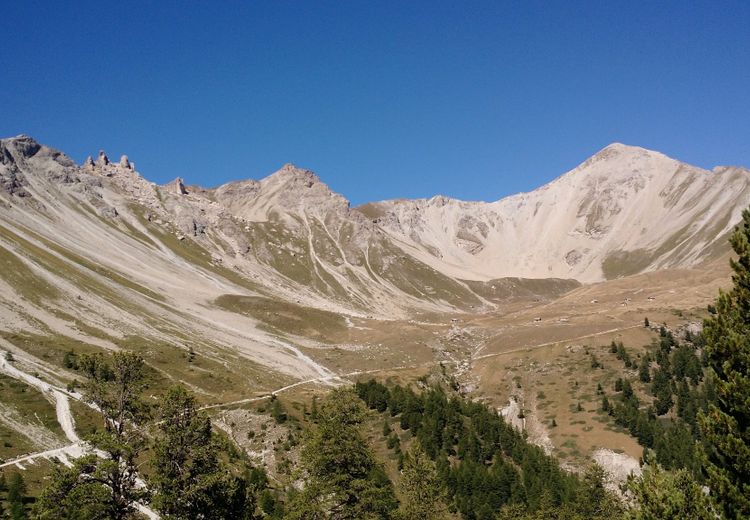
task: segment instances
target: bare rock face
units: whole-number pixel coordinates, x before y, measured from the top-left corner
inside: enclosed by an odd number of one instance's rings
[[[621,258],[636,259],[638,272],[670,267],[695,265],[716,249],[750,201],[750,172],[740,169],[711,173],[678,162],[656,153],[615,144],[572,171],[538,190],[491,202],[464,202],[442,196],[419,200],[386,201],[351,210],[347,199],[331,190],[315,173],[289,164],[263,179],[238,181],[209,189],[186,185],[181,177],[159,187],[140,176],[126,156],[112,164],[103,151],[79,167],[64,155],[25,136],[0,140],[0,213],[34,211],[43,205],[61,229],[82,218],[81,204],[108,219],[115,219],[97,242],[86,243],[87,233],[101,223],[101,218],[83,227],[82,243],[97,253],[114,233],[135,224],[144,234],[153,231],[175,235],[188,247],[250,277],[270,290],[355,309],[375,310],[389,316],[416,307],[438,311],[450,308],[475,309],[485,304],[464,282],[517,276],[527,278],[574,278],[584,282],[623,276]],[[149,243],[135,239],[132,258]],[[161,249],[149,252],[161,259]],[[148,224],[136,222],[143,215]]]
[[[20,197],[21,198],[30,196],[30,195],[24,186],[25,182],[22,174],[13,172],[8,172],[7,175],[0,175],[0,190],[12,196]]]
[[[566,253],[565,257],[565,261],[568,265],[573,266],[579,263],[583,256],[581,252],[576,249],[574,249]]]
[[[97,166],[102,167],[109,165],[110,162],[107,156],[103,150],[100,150],[96,164]]]
[[[74,161],[57,150],[41,145],[29,136],[20,135],[13,138],[0,140],[0,190],[6,194],[20,198],[31,197],[29,180],[23,172],[38,172],[39,180],[52,181],[58,184],[68,184],[78,182],[77,169]]]
[[[750,171],[738,169],[719,174],[682,163],[657,152],[615,143],[605,148],[572,170],[546,185],[528,193],[522,193],[492,202],[466,202],[440,197],[418,200],[397,200],[368,204],[362,212],[377,216],[377,225],[395,239],[404,241],[442,261],[431,266],[440,271],[453,265],[490,278],[513,276],[529,278],[573,278],[587,283],[640,272],[696,265],[725,247],[726,235],[740,218],[741,209],[750,204]],[[621,258],[630,258],[624,267]]]
[[[163,186],[164,190],[170,193],[173,193],[179,195],[184,195],[188,194],[188,192],[181,177],[177,177],[172,181]]]
[[[175,219],[175,224],[182,234],[197,237],[205,233],[207,229],[207,224],[205,220],[188,214],[180,214]]]
[[[41,150],[42,146],[32,138],[24,134],[23,134],[11,139],[13,143],[13,147],[20,156],[24,158],[30,158],[37,154]]]

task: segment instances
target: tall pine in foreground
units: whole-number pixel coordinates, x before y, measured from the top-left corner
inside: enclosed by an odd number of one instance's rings
[[[705,322],[704,331],[706,342],[705,352],[709,366],[714,374],[717,400],[706,412],[699,415],[699,426],[706,443],[706,456],[705,467],[708,485],[729,519],[750,518],[750,211],[744,210],[743,220],[730,238],[730,243],[738,257],[737,261],[731,260],[733,287],[728,293],[720,292],[716,305],[716,313]]]
[[[137,459],[144,446],[142,436],[136,426],[146,419],[146,408],[140,397],[145,385],[144,360],[136,354],[126,351],[113,353],[109,360],[98,354],[82,357],[81,366],[88,377],[85,387],[85,398],[99,408],[105,428],[86,439],[97,449],[99,454],[87,454],[75,460],[71,468],[57,466],[49,484],[44,490],[36,504],[35,518],[42,520],[98,520],[104,518],[116,520],[131,518],[135,515],[137,503],[146,500],[148,494],[137,480]]]
[[[338,388],[332,391],[323,402],[320,408],[317,426],[306,443],[301,454],[301,466],[306,474],[304,489],[292,498],[289,510],[285,516],[285,520],[386,520],[392,517],[398,504],[390,481],[376,460],[360,431],[366,413],[361,401],[351,389]]]
[[[159,409],[158,435],[153,447],[153,476],[148,480],[154,493],[153,505],[165,518],[177,520],[210,519],[252,519],[255,507],[252,494],[246,492],[246,482],[241,478],[232,475],[219,459],[220,449],[212,435],[212,425],[207,415],[198,410],[195,398],[185,387],[178,385],[168,390]]]
[[[700,486],[686,469],[682,469],[672,472],[665,470],[657,464],[647,464],[644,468],[642,477],[629,479],[627,487],[638,505],[626,512],[626,520],[660,520],[673,519],[706,520],[717,520],[721,517],[716,514],[715,506],[710,497],[705,494]]]

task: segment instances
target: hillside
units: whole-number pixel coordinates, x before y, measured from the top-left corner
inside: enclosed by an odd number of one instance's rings
[[[727,250],[725,236],[750,200],[750,172],[736,167],[709,173],[640,148],[612,145],[543,188],[490,203],[469,203],[438,197],[426,200],[375,203],[353,210],[345,198],[331,191],[314,173],[289,165],[259,181],[238,181],[210,189],[186,185],[182,178],[160,187],[144,179],[126,157],[111,162],[103,152],[79,166],[62,153],[24,136],[0,140],[0,252],[6,265],[0,286],[0,324],[5,338],[61,338],[97,349],[156,343],[162,364],[192,347],[218,365],[237,358],[230,370],[232,382],[246,372],[255,375],[230,394],[285,381],[334,376],[320,359],[318,347],[381,341],[389,320],[408,320],[464,312],[481,314],[523,302],[550,302],[583,283],[666,268],[693,267],[717,257]],[[192,382],[214,398],[228,392],[209,390],[200,375],[191,374]]]
[[[572,278],[586,283],[666,268],[691,267],[727,251],[726,236],[740,218],[740,211],[750,204],[750,172],[745,168],[721,167],[708,171],[677,161],[657,152],[613,143],[557,179],[538,189],[489,203],[460,201],[439,196],[430,199],[388,201],[364,205],[361,209],[393,237],[411,246],[407,250],[436,269],[465,277],[480,279],[514,276],[530,278]]]
[[[316,401],[335,386],[371,378],[406,387],[439,380],[459,396],[501,414],[510,425],[525,432],[540,458],[552,455],[566,468],[578,471],[594,459],[604,467],[609,483],[620,482],[637,464],[645,446],[621,411],[608,415],[598,401],[620,378],[632,379],[638,396],[649,403],[649,387],[635,383],[633,368],[622,367],[623,347],[636,363],[652,355],[660,331],[697,331],[718,289],[729,283],[727,236],[750,201],[750,170],[727,167],[708,172],[640,148],[613,144],[545,187],[490,203],[458,201],[439,196],[428,200],[377,202],[355,209],[311,172],[289,164],[263,179],[232,182],[215,188],[196,187],[179,178],[161,187],[143,178],[127,156],[112,162],[103,151],[79,165],[62,153],[24,136],[0,140],[0,258],[5,266],[0,277],[0,384],[8,390],[0,403],[0,465],[24,469],[35,493],[49,475],[49,458],[73,459],[85,448],[80,439],[99,424],[77,390],[84,375],[78,362],[83,354],[134,351],[144,358],[148,398],[157,402],[174,382],[183,382],[225,435],[280,482],[285,482],[299,453],[292,447],[293,430],[276,423],[283,414],[305,418]],[[399,457],[370,424],[369,435],[394,478]],[[655,430],[666,439],[683,430]],[[400,427],[401,439],[408,444],[412,435]],[[612,342],[626,345],[613,353]]]

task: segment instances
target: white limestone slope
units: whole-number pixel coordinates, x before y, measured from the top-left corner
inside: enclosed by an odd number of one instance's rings
[[[430,199],[386,201],[367,205],[362,209],[393,237],[410,244],[408,251],[440,271],[481,280],[510,276],[534,278],[574,278],[585,283],[626,274],[663,268],[693,266],[705,259],[726,241],[726,234],[740,219],[742,209],[750,205],[750,171],[742,168],[718,168],[708,171],[682,163],[657,152],[620,144],[612,144],[569,172],[541,188],[492,202],[465,202],[439,196]]]

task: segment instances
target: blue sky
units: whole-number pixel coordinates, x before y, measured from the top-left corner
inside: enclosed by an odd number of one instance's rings
[[[0,21],[0,136],[26,133],[81,160],[103,148],[114,158],[126,152],[146,178],[163,183],[177,176],[208,187],[239,178],[261,178],[288,162],[315,170],[325,182],[356,204],[372,200],[442,194],[470,200],[494,200],[508,194],[533,189],[569,169],[612,141],[648,147],[705,168],[720,164],[750,164],[750,2],[486,2],[398,1],[220,2],[5,2]]]

